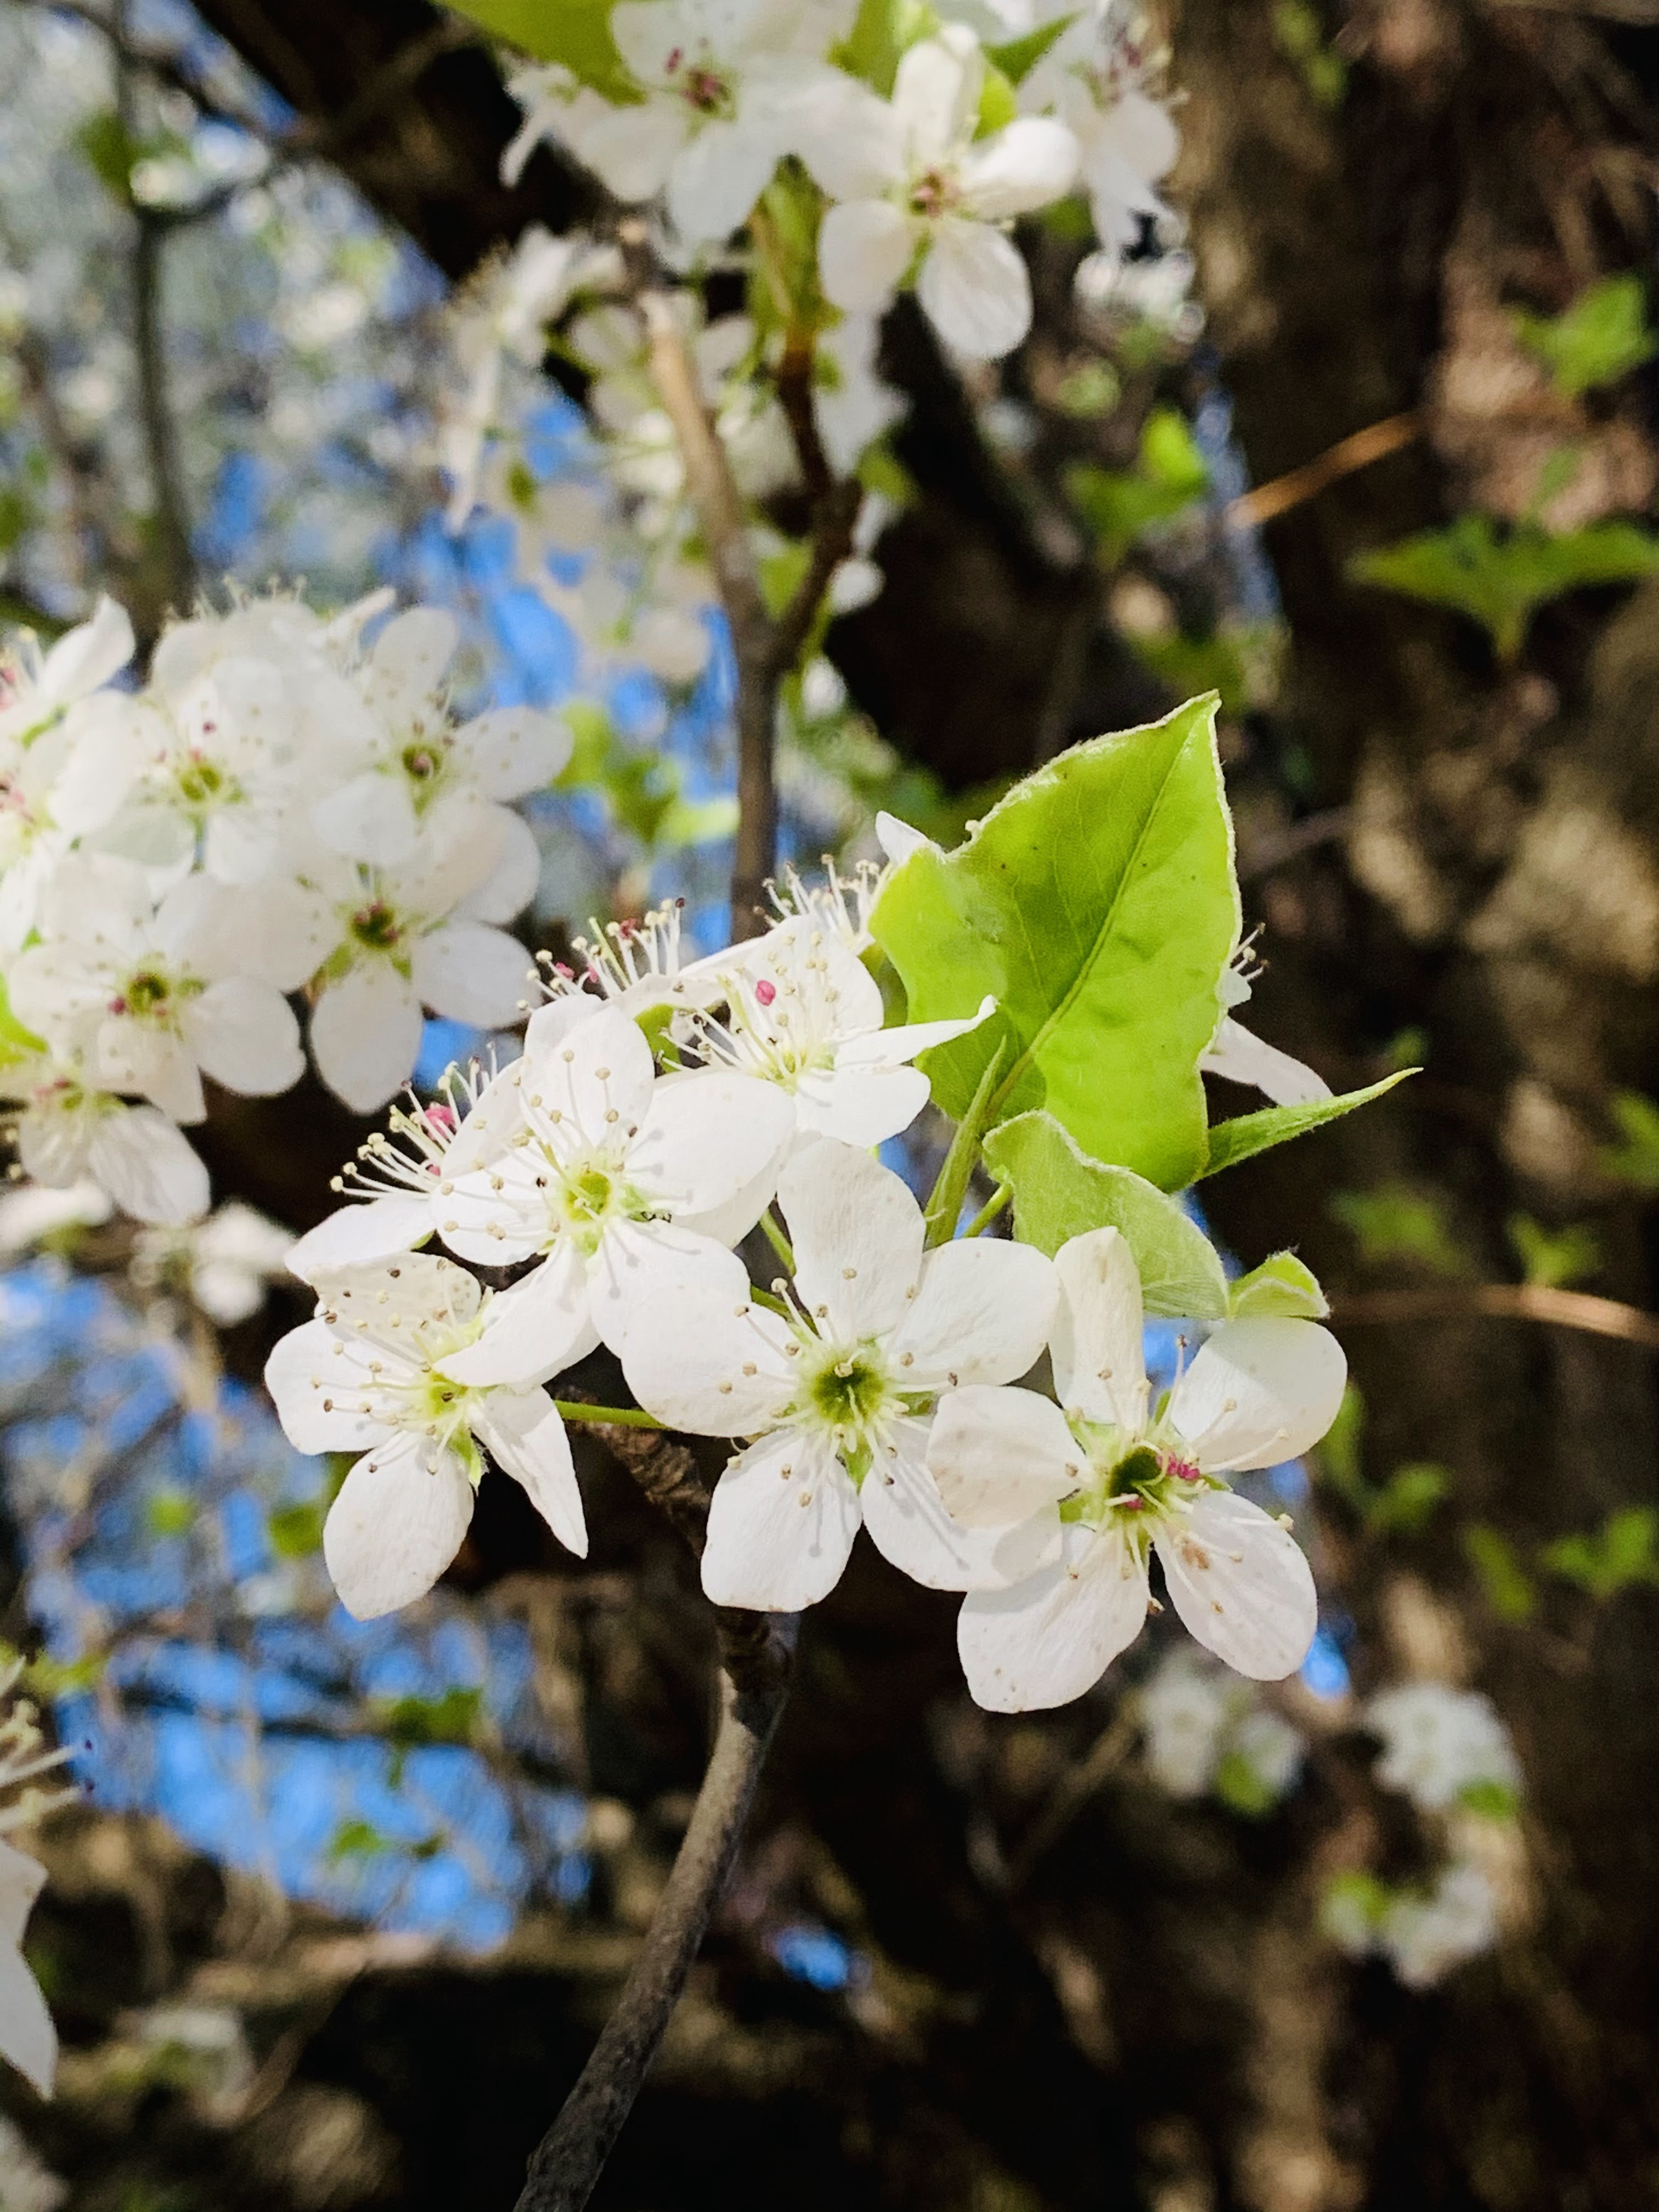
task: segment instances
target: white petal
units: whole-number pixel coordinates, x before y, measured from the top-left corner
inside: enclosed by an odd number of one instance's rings
[[[1310,1103],[1331,1096],[1330,1087],[1314,1070],[1254,1035],[1229,1016],[1222,1019],[1212,1045],[1199,1063],[1203,1071],[1258,1089],[1277,1104]]]
[[[434,1233],[432,1202],[418,1195],[395,1194],[365,1203],[347,1203],[299,1239],[289,1250],[285,1262],[288,1271],[303,1282],[313,1283],[319,1276],[369,1263],[416,1249]]]
[[[185,1043],[178,1036],[131,1018],[115,1017],[99,1024],[92,1057],[94,1077],[100,1086],[114,1091],[143,1093],[178,1124],[194,1125],[205,1119],[205,1104],[195,1059]]]
[[[392,1612],[428,1593],[453,1559],[467,1532],[474,1505],[473,1490],[454,1455],[438,1449],[429,1437],[404,1431],[358,1460],[348,1474],[324,1524],[323,1550],[331,1577],[345,1609],[358,1620],[370,1620]]]
[[[19,1948],[0,1941],[0,2054],[18,2069],[43,2098],[52,2096],[58,2055],[58,2040],[52,2017],[33,1973]]]
[[[460,1121],[444,1155],[444,1173],[450,1177],[470,1172],[501,1157],[524,1122],[521,1089],[521,1063],[510,1063],[489,1079]]]
[[[795,1612],[818,1601],[834,1588],[843,1571],[861,1520],[858,1492],[824,1439],[786,1428],[766,1437],[729,1464],[714,1490],[702,1570],[702,1587],[712,1602],[765,1611]]]
[[[582,1503],[564,1424],[545,1392],[536,1390],[491,1392],[472,1420],[473,1431],[502,1468],[520,1482],[561,1543],[578,1557],[586,1556],[588,1546]]]
[[[543,1382],[594,1350],[599,1339],[589,1317],[586,1267],[579,1253],[566,1241],[521,1281],[492,1297],[484,1309],[483,1327],[476,1342],[441,1362],[443,1372],[471,1385],[502,1384],[521,1388]]]
[[[1060,1291],[1049,1340],[1055,1391],[1061,1406],[1089,1420],[1115,1425],[1130,1436],[1139,1435],[1146,1425],[1148,1391],[1144,1360],[1144,1307],[1139,1278],[1130,1248],[1120,1231],[1108,1227],[1069,1240],[1054,1256]]]
[[[670,1222],[620,1222],[608,1227],[588,1271],[589,1310],[602,1341],[612,1351],[621,1352],[634,1309],[641,1298],[662,1288],[704,1284],[733,1302],[747,1294],[750,1283],[742,1261],[724,1244]]]
[[[930,1086],[927,1075],[912,1067],[842,1067],[811,1071],[799,1078],[795,1093],[795,1119],[802,1133],[834,1139],[861,1149],[870,1149],[907,1129],[929,1102]]]
[[[1109,147],[1127,162],[1142,179],[1154,182],[1167,174],[1179,155],[1180,140],[1175,124],[1164,106],[1140,92],[1127,90],[1102,118],[1094,135],[1095,144]]]
[[[962,161],[959,176],[964,203],[974,216],[996,222],[1042,207],[1069,193],[1077,178],[1080,152],[1076,137],[1064,124],[1048,118],[1020,118],[971,149]]]
[[[1060,1522],[1052,1512],[1041,1518],[1027,1516],[1020,1525],[988,1528],[967,1528],[946,1510],[926,1462],[927,1423],[907,1419],[893,1424],[859,1492],[864,1522],[872,1539],[890,1563],[925,1587],[945,1589],[1002,1589],[1026,1578],[1060,1551]]]
[[[878,841],[888,862],[894,867],[900,866],[916,850],[927,848],[939,851],[939,848],[919,829],[885,811],[877,813],[875,828]]]
[[[167,744],[166,726],[156,714],[120,694],[90,702],[76,716],[71,726],[76,733],[72,749],[54,784],[51,803],[52,819],[61,828],[81,836],[107,824],[125,798],[147,756],[152,756]]]
[[[1267,1466],[1297,1457],[1326,1434],[1340,1405],[1346,1378],[1346,1358],[1335,1336],[1316,1322],[1285,1317],[1228,1322],[1203,1345],[1172,1393],[1167,1419],[1188,1443],[1198,1463],[1212,1473]]]
[[[1018,248],[1004,234],[985,223],[948,216],[935,224],[932,245],[917,277],[917,295],[925,312],[947,344],[970,360],[997,359],[1015,349],[1025,337],[1032,317],[1029,274]]]
[[[819,270],[824,295],[832,304],[850,313],[879,313],[887,307],[909,265],[915,235],[912,222],[901,210],[881,199],[856,199],[832,204],[823,217],[819,237]]]
[[[40,692],[56,702],[71,702],[97,689],[128,663],[136,650],[133,628],[125,611],[106,595],[100,595],[90,619],[68,631],[46,654],[41,668]]]
[[[365,1359],[322,1320],[312,1320],[279,1339],[266,1364],[264,1378],[289,1441],[301,1453],[361,1452],[387,1436],[385,1424],[358,1410],[368,1377]]]
[[[532,987],[530,958],[521,943],[501,931],[478,921],[455,919],[422,936],[415,948],[412,962],[414,986],[422,1003],[446,1018],[485,1028],[510,1026],[520,1018],[525,997]]]
[[[591,1141],[614,1144],[630,1124],[642,1124],[652,1097],[653,1071],[650,1048],[635,1021],[607,1006],[598,1010],[557,1025],[546,1021],[551,1007],[536,1016],[522,1063],[522,1091],[527,1119],[550,1139],[556,1152],[567,1151],[572,1125]]]
[[[885,1334],[902,1319],[921,1271],[924,1230],[921,1209],[902,1181],[854,1147],[821,1139],[793,1157],[780,1178],[778,1197],[786,1218],[794,1253],[796,1285],[810,1311],[825,1314],[830,1334],[851,1338]]]
[[[538,884],[542,863],[541,848],[529,823],[520,815],[501,807],[498,811],[501,836],[496,858],[487,878],[461,903],[460,917],[495,924],[510,923],[532,902]]]
[[[690,244],[723,240],[745,219],[770,177],[779,151],[778,133],[740,121],[709,123],[690,138],[674,161],[667,179],[666,204],[672,227]]]
[[[944,35],[914,43],[902,56],[897,70],[891,101],[904,134],[909,161],[914,168],[927,168],[940,163],[970,131],[983,81],[983,62],[973,35],[952,25]]]
[[[185,1010],[183,1026],[202,1071],[224,1087],[240,1094],[258,1097],[276,1096],[291,1088],[306,1072],[297,1020],[283,995],[270,985],[245,975],[215,982]]]
[[[1079,1486],[1087,1470],[1086,1460],[1058,1406],[1034,1391],[972,1385],[942,1396],[933,1419],[927,1463],[951,1517],[967,1528],[1007,1528],[1058,1502]]]
[[[409,858],[416,849],[419,826],[411,799],[402,777],[372,769],[357,775],[313,803],[310,811],[311,828],[326,847],[343,855],[377,866],[397,866]]]
[[[632,203],[653,197],[662,187],[688,133],[688,124],[678,107],[661,101],[617,107],[596,96],[585,101],[580,94],[566,114],[565,140],[580,160],[595,173],[615,198]]]
[[[1260,1507],[1234,1493],[1209,1492],[1199,1497],[1180,1525],[1158,1530],[1154,1540],[1170,1600],[1189,1632],[1235,1670],[1255,1680],[1280,1680],[1295,1672],[1306,1656],[1317,1626],[1317,1596],[1309,1563],[1292,1536]]]
[[[369,1115],[383,1105],[407,1082],[419,1052],[422,1027],[420,1005],[412,986],[387,963],[378,961],[361,964],[321,993],[310,1019],[310,1047],[322,1080],[355,1112]]]
[[[754,1224],[775,1186],[775,1178],[793,1135],[794,1115],[789,1099],[778,1087],[741,1074],[712,1071],[666,1079],[654,1085],[636,1138],[628,1150],[628,1175],[643,1194],[669,1206],[682,1226],[698,1230],[706,1216],[717,1216],[722,1240],[734,1242]],[[732,1201],[740,1192],[754,1194],[754,1212],[733,1227],[726,1215]]]
[[[905,158],[902,128],[892,107],[865,86],[831,71],[838,84],[822,83],[805,101],[792,101],[783,125],[795,139],[793,149],[827,197],[833,201],[878,203],[886,187],[903,181]]]
[[[46,1869],[40,1863],[0,1838],[0,1944],[21,1944],[29,1913],[46,1879]]]
[[[928,1254],[922,1264],[918,1292],[891,1344],[893,1357],[914,1356],[910,1373],[918,1389],[1012,1382],[1036,1363],[1048,1336],[1059,1287],[1052,1263],[1033,1247],[988,1237],[957,1240]]]
[[[491,710],[463,725],[454,734],[454,744],[480,789],[492,800],[514,800],[550,783],[569,760],[574,741],[568,727],[553,714],[526,705]]]
[[[447,1341],[477,1316],[484,1295],[473,1275],[439,1255],[411,1252],[385,1261],[323,1276],[318,1283],[319,1310],[325,1321],[336,1322],[352,1344],[368,1344],[386,1366],[412,1375],[426,1370],[433,1328]]]
[[[743,1291],[696,1285],[641,1297],[633,1307],[623,1334],[621,1354],[625,1377],[638,1403],[670,1426],[696,1434],[755,1436],[780,1420],[793,1394],[790,1331],[778,1317],[751,1304]]]
[[[920,1054],[975,1030],[996,1010],[995,998],[986,996],[975,1017],[902,1025],[852,1038],[838,1048],[836,1059],[836,1069],[896,1066],[911,1061]]]
[[[455,617],[446,609],[417,605],[394,616],[380,633],[371,651],[365,686],[371,705],[393,722],[407,720],[424,707],[435,690],[456,648],[459,631]]]
[[[972,1591],[965,1600],[958,1622],[958,1648],[970,1692],[983,1709],[1002,1711],[1040,1711],[1067,1703],[1091,1689],[1112,1660],[1134,1640],[1146,1620],[1149,1592],[1146,1567],[1115,1530],[1098,1535],[1079,1524],[1064,1528],[1062,1560],[1006,1591]]]
[[[532,1152],[514,1150],[483,1168],[443,1180],[434,1206],[434,1219],[445,1245],[459,1258],[478,1266],[507,1267],[550,1249],[559,1231],[549,1215],[545,1200],[536,1182],[544,1165]]]
[[[173,1226],[205,1214],[210,1197],[207,1169],[178,1128],[157,1108],[143,1105],[106,1112],[99,1121],[88,1150],[87,1164],[91,1174],[125,1212],[143,1222]]]

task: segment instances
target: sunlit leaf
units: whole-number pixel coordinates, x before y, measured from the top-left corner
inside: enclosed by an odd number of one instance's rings
[[[1520,343],[1547,368],[1558,391],[1571,398],[1595,387],[1616,382],[1659,351],[1659,341],[1647,322],[1646,286],[1638,274],[1628,272],[1610,276],[1587,289],[1559,315],[1546,318],[1522,309],[1513,318]]]
[[[1123,1235],[1137,1262],[1147,1313],[1173,1317],[1219,1318],[1228,1311],[1228,1287],[1218,1256],[1208,1239],[1176,1201],[1132,1170],[1086,1158],[1052,1114],[1040,1110],[1018,1116],[995,1130],[985,1143],[986,1158],[994,1174],[1013,1186],[1016,1236],[1051,1255],[1069,1238],[1101,1227],[1115,1227]]]
[[[539,61],[561,63],[580,79],[614,101],[635,101],[640,95],[623,64],[611,33],[610,17],[613,0],[457,0],[456,11],[483,26],[488,32]]]
[[[925,1060],[939,1103],[959,1119],[999,1043],[1007,1046],[1006,1066],[991,1104],[992,1124],[1046,1106],[1092,1159],[1131,1168],[1165,1189],[1188,1182],[1204,1161],[1204,1100],[1196,1066],[1219,1018],[1219,984],[1240,926],[1230,823],[1222,789],[1212,697],[1191,702],[1156,725],[1080,744],[1015,787],[951,854],[922,847],[893,872],[871,916],[871,930],[904,981],[913,1022],[972,1016],[988,994],[998,1001],[995,1016]]]
[[[1379,1097],[1417,1069],[1403,1070],[1359,1091],[1301,1104],[1273,1107],[1216,1123],[1209,1128],[1207,1158],[1198,1174],[1208,1176],[1334,1121]]]

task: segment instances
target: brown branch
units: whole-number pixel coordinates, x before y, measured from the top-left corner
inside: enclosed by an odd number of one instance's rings
[[[1422,434],[1421,418],[1414,409],[1387,418],[1343,439],[1311,461],[1230,501],[1224,511],[1223,521],[1229,528],[1242,529],[1259,526],[1316,496],[1333,483],[1414,442]]]
[[[854,550],[855,529],[862,501],[862,486],[854,478],[830,487],[815,508],[808,572],[775,624],[774,644],[775,681],[781,681],[794,667],[811,633],[835,570]]]
[[[1487,1285],[1391,1290],[1362,1293],[1334,1301],[1331,1319],[1334,1327],[1487,1317],[1519,1320],[1569,1328],[1659,1351],[1659,1317],[1626,1304],[1589,1294],[1539,1285]]]

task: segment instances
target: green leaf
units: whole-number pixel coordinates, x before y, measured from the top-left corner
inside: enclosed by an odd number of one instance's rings
[[[1078,11],[1058,16],[1023,36],[984,48],[988,61],[998,69],[1012,84],[1018,86],[1077,19]]]
[[[1408,1260],[1440,1274],[1455,1277],[1468,1273],[1465,1261],[1436,1198],[1402,1183],[1390,1182],[1364,1192],[1337,1192],[1329,1201],[1329,1212],[1353,1235],[1364,1259],[1371,1264]]]
[[[1659,1510],[1645,1505],[1620,1509],[1609,1516],[1600,1531],[1574,1534],[1553,1541],[1540,1551],[1539,1564],[1548,1572],[1577,1585],[1599,1603],[1636,1584],[1659,1583]]]
[[[872,933],[901,974],[914,1022],[972,1016],[988,994],[998,1012],[972,1033],[925,1056],[936,1100],[959,1120],[999,1043],[1010,1055],[990,1106],[992,1124],[1046,1106],[1092,1159],[1131,1168],[1166,1189],[1185,1185],[1205,1158],[1204,1107],[1197,1064],[1220,1018],[1219,984],[1240,927],[1231,837],[1214,738],[1214,697],[1192,702],[1156,725],[1082,744],[1013,788],[952,854],[920,848],[890,877],[871,915]]]
[[[1119,1229],[1130,1248],[1140,1275],[1146,1310],[1152,1315],[1183,1318],[1220,1318],[1228,1310],[1227,1285],[1219,1258],[1206,1237],[1175,1200],[1130,1170],[1088,1158],[1050,1113],[1035,1110],[1008,1121],[986,1140],[985,1155],[994,1174],[1013,1185],[1017,1237],[1051,1255],[1069,1238],[1103,1226]]]
[[[1659,352],[1659,340],[1648,325],[1645,288],[1640,276],[1628,272],[1608,277],[1586,289],[1557,317],[1541,317],[1524,310],[1516,312],[1513,321],[1521,343],[1548,368],[1556,389],[1569,398],[1619,380]]]
[[[1472,1523],[1462,1531],[1463,1547],[1491,1610],[1498,1619],[1512,1625],[1522,1625],[1529,1620],[1536,1604],[1536,1593],[1511,1544],[1499,1531],[1486,1524]]]
[[[380,1856],[392,1847],[387,1840],[369,1821],[358,1818],[346,1820],[337,1828],[327,1846],[327,1857],[336,1862],[352,1857],[367,1858]]]
[[[0,977],[0,1066],[26,1055],[45,1051],[44,1042],[19,1022],[10,1008],[8,991],[3,977]]]
[[[1243,1753],[1231,1748],[1219,1760],[1211,1786],[1214,1796],[1229,1809],[1248,1819],[1263,1819],[1273,1811],[1279,1802],[1279,1794],[1257,1772]]]
[[[145,1504],[144,1515],[147,1533],[159,1540],[174,1539],[188,1534],[195,1524],[198,1514],[196,1501],[185,1492],[167,1488],[153,1492]]]
[[[1153,408],[1141,431],[1137,465],[1127,471],[1108,470],[1090,463],[1076,464],[1066,472],[1066,492],[1097,540],[1100,558],[1115,567],[1145,532],[1179,514],[1207,489],[1211,473],[1184,417],[1175,408]]]
[[[1012,122],[1019,111],[1015,85],[988,58],[982,78],[976,120],[975,136],[982,137],[990,136]]]
[[[1398,1468],[1381,1488],[1372,1492],[1364,1513],[1368,1526],[1378,1533],[1413,1535],[1420,1532],[1452,1488],[1450,1471],[1432,1462],[1408,1462]]]
[[[273,1551],[280,1557],[289,1559],[309,1556],[320,1549],[325,1508],[320,1501],[305,1501],[274,1508],[267,1517],[267,1534]]]
[[[434,1699],[411,1695],[376,1704],[376,1719],[390,1741],[405,1748],[419,1745],[471,1743],[482,1706],[482,1692],[477,1687],[452,1687]]]
[[[981,1075],[969,1110],[959,1123],[924,1211],[927,1244],[930,1249],[952,1240],[977,1158],[990,1097],[1006,1048],[1000,1045]]]
[[[861,0],[851,32],[830,57],[845,70],[868,83],[885,99],[891,94],[900,58],[908,46],[937,31],[941,22],[938,14],[922,0]]]
[[[1659,571],[1659,538],[1623,520],[1604,521],[1554,537],[1535,524],[1522,524],[1501,535],[1491,517],[1470,513],[1441,530],[1429,531],[1353,558],[1346,571],[1352,580],[1460,611],[1487,629],[1499,659],[1511,661],[1519,652],[1534,613],[1547,600],[1580,588],[1632,580]]]
[[[1407,1076],[1419,1072],[1414,1069],[1402,1070],[1359,1091],[1303,1104],[1273,1107],[1215,1124],[1209,1128],[1207,1159],[1198,1173],[1206,1177],[1342,1116],[1385,1094]]]
[[[1638,1091],[1623,1091],[1613,1093],[1610,1109],[1623,1133],[1623,1144],[1602,1150],[1600,1164],[1609,1175],[1637,1189],[1659,1193],[1659,1107]]]
[[[1518,1810],[1519,1802],[1516,1793],[1510,1785],[1499,1781],[1490,1779],[1470,1783],[1458,1793],[1457,1802],[1463,1808],[1487,1819],[1504,1820],[1514,1819]]]
[[[561,63],[581,82],[594,88],[608,100],[626,104],[637,102],[641,94],[623,64],[611,34],[610,19],[612,0],[456,0],[456,11],[483,27],[492,35],[518,47],[538,61]]]
[[[1577,1224],[1553,1231],[1525,1214],[1516,1214],[1506,1224],[1510,1240],[1522,1262],[1525,1282],[1547,1287],[1567,1287],[1595,1273],[1601,1265],[1602,1254],[1599,1238],[1589,1224]]]
[[[1329,1305],[1313,1273],[1291,1252],[1275,1253],[1252,1271],[1233,1282],[1229,1288],[1227,1310],[1229,1319],[1283,1317],[1323,1319],[1329,1316]]]

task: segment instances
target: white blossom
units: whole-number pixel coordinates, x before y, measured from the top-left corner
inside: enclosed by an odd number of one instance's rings
[[[609,17],[615,44],[644,97],[635,105],[614,105],[556,65],[516,74],[509,87],[526,111],[526,123],[503,157],[503,175],[513,181],[538,139],[552,137],[595,173],[615,198],[634,203],[664,194],[670,222],[692,243],[724,239],[744,220],[784,153],[796,151],[811,165],[818,138],[832,123],[839,76],[822,58],[851,27],[857,0],[619,0]]]
[[[1312,1103],[1331,1096],[1329,1085],[1314,1070],[1247,1030],[1229,1012],[1224,1012],[1211,1044],[1199,1062],[1200,1070],[1258,1089],[1276,1104]],[[1223,1007],[1230,1009],[1247,1003],[1251,995],[1253,977],[1250,948],[1244,945],[1237,951],[1221,980]]]
[[[220,1206],[206,1221],[182,1229],[148,1229],[136,1238],[131,1271],[135,1282],[146,1289],[179,1280],[195,1305],[219,1327],[233,1328],[260,1310],[270,1282],[284,1274],[295,1241],[290,1232],[239,1200]]]
[[[1135,1264],[1119,1231],[1105,1228],[1070,1240],[1055,1258],[1060,1293],[1049,1348],[1059,1406],[1031,1391],[963,1389],[944,1399],[935,1421],[928,1461],[947,1507],[968,1528],[1046,1531],[1055,1561],[1014,1588],[970,1594],[959,1620],[959,1647],[973,1696],[992,1710],[1021,1711],[1057,1705],[1082,1694],[1139,1632],[1150,1601],[1149,1556],[1157,1551],[1171,1602],[1193,1636],[1239,1673],[1262,1680],[1285,1676],[1302,1662],[1316,1625],[1316,1595],[1305,1558],[1279,1522],[1226,1486],[1226,1474],[1296,1457],[1326,1431],[1340,1402],[1346,1366],[1336,1339],[1313,1322],[1278,1319],[1232,1322],[1216,1331],[1184,1370],[1162,1412],[1152,1411],[1142,1350],[1143,1302]]]
[[[650,1048],[637,1025],[623,1013],[575,997],[544,1006],[531,1021],[524,1054],[456,1134],[458,1148],[477,1144],[476,1116],[489,1115],[490,1139],[482,1167],[444,1175],[431,1203],[439,1237],[459,1259],[491,1267],[539,1262],[497,1300],[498,1328],[451,1366],[469,1382],[536,1381],[557,1372],[603,1342],[619,1350],[629,1305],[657,1283],[703,1278],[727,1286],[747,1279],[728,1248],[752,1226],[773,1195],[779,1164],[793,1131],[790,1102],[774,1088],[740,1073],[699,1071],[656,1077]]]
[[[778,1199],[793,1244],[794,1277],[786,1314],[756,1303],[744,1285],[703,1284],[640,1300],[622,1344],[624,1371],[638,1401],[671,1425],[696,1433],[755,1438],[728,1465],[715,1489],[702,1572],[706,1592],[717,1603],[787,1612],[818,1601],[839,1580],[860,1523],[891,1563],[929,1586],[963,1589],[981,1579],[1006,1579],[1040,1556],[1020,1531],[1011,1540],[960,1529],[945,1511],[926,1462],[931,1413],[938,1394],[964,1383],[1004,1382],[1029,1368],[1041,1351],[1055,1294],[1051,1264],[1032,1249],[992,1239],[963,1240],[926,1253],[921,1211],[902,1182],[855,1147],[825,1139],[797,1153],[779,1179]]]
[[[1001,225],[1064,196],[1076,175],[1079,145],[1066,125],[1049,118],[1020,117],[983,140],[975,137],[985,64],[976,38],[963,26],[945,24],[936,36],[912,45],[901,59],[890,105],[865,96],[854,103],[817,158],[818,177],[837,202],[823,217],[818,247],[824,293],[835,305],[852,313],[880,313],[914,267],[920,304],[946,343],[969,359],[996,358],[1018,347],[1030,325],[1031,294],[1025,263]]]
[[[1522,1771],[1511,1741],[1495,1709],[1485,1696],[1431,1680],[1400,1684],[1373,1697],[1364,1708],[1364,1726],[1381,1739],[1384,1748],[1374,1771],[1382,1786],[1405,1795],[1421,1810],[1440,1813],[1454,1806],[1470,1790],[1487,1785],[1512,1796],[1519,1791]]]
[[[89,1085],[80,1066],[42,1050],[0,1064],[0,1097],[14,1102],[9,1121],[20,1169],[36,1183],[53,1190],[69,1189],[88,1177],[135,1219],[158,1224],[184,1223],[207,1211],[210,1182],[205,1168],[178,1127],[157,1107],[129,1103]]]
[[[1427,1892],[1399,1893],[1389,1905],[1381,1923],[1377,1942],[1401,1982],[1409,1988],[1423,1989],[1443,1978],[1455,1966],[1492,1948],[1499,1931],[1498,1901],[1489,1879],[1476,1865],[1455,1860],[1438,1871]]]
[[[1080,179],[1089,196],[1093,224],[1103,249],[1115,258],[1137,240],[1142,218],[1165,216],[1169,210],[1153,187],[1172,169],[1179,152],[1180,138],[1165,106],[1146,88],[1146,64],[1118,30],[1118,11],[1106,0],[1073,9],[1063,0],[1044,0],[1037,13],[1043,22],[1070,17],[1060,36],[1021,82],[1019,104],[1027,113],[1054,112],[1072,129],[1080,146]]]
[[[318,1317],[281,1339],[268,1361],[264,1376],[287,1437],[301,1452],[360,1452],[329,1512],[324,1531],[324,1556],[343,1605],[359,1620],[390,1613],[426,1594],[453,1558],[465,1535],[483,1469],[480,1446],[522,1485],[562,1544],[581,1557],[587,1551],[585,1522],[562,1419],[544,1390],[471,1385],[453,1375],[455,1360],[487,1342],[501,1307],[463,1269],[434,1255],[410,1254],[398,1260],[322,1279]]]

